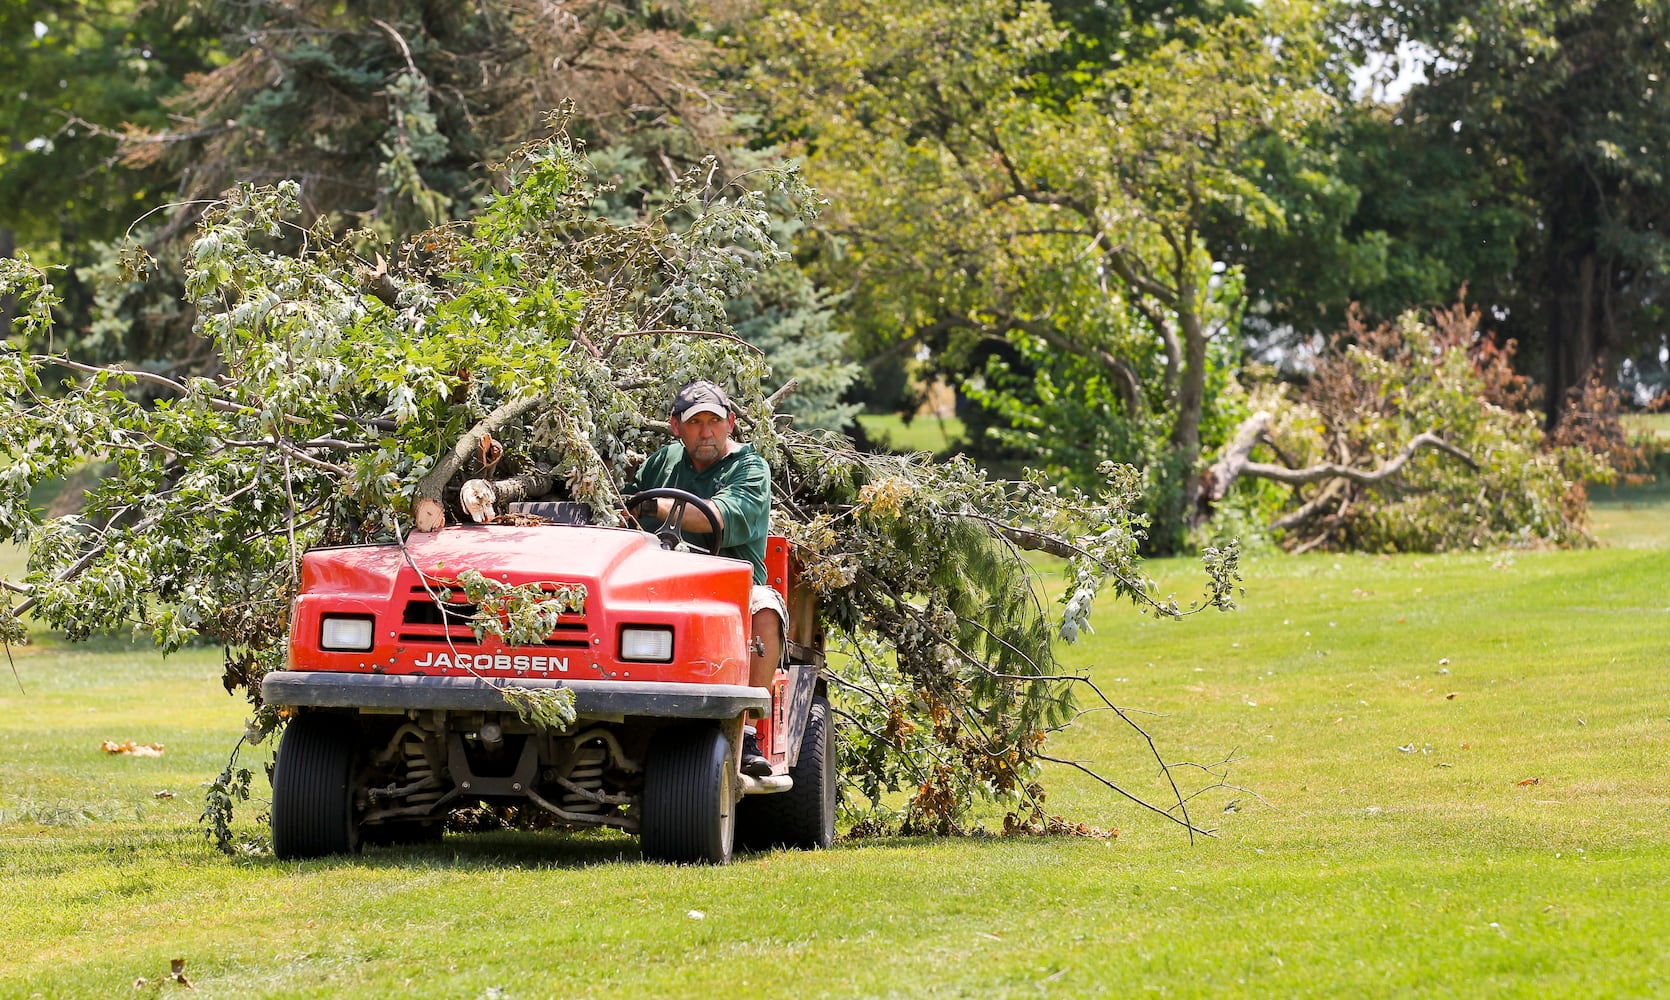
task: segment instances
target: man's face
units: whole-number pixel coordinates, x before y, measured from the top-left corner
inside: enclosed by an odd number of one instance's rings
[[[734,429],[735,420],[734,416],[721,417],[711,412],[700,412],[685,420],[681,420],[675,416],[669,422],[673,433],[683,445],[695,468],[700,471],[717,462],[727,454],[730,436]]]

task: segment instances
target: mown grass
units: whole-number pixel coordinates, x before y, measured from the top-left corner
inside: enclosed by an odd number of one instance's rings
[[[1670,439],[1670,413],[1646,413],[1626,414],[1621,419],[1627,430],[1632,434],[1660,440]]]
[[[1098,633],[1066,654],[1152,731],[1169,759],[1209,763],[1232,757],[1231,782],[1191,801],[1195,817],[1219,833],[1197,841],[1071,773],[1054,776],[1051,807],[1121,833],[1117,839],[903,839],[843,843],[830,852],[751,855],[725,870],[644,865],[627,837],[500,834],[303,864],[217,855],[195,829],[202,788],[241,729],[242,709],[220,689],[212,650],[164,660],[122,649],[26,651],[0,697],[0,996],[112,996],[167,974],[170,959],[183,957],[197,996],[701,996],[768,991],[800,996],[1475,996],[1658,996],[1670,994],[1670,902],[1670,680],[1662,654],[1670,624],[1670,492],[1642,490],[1600,500],[1593,520],[1609,547],[1589,551],[1408,557],[1264,556],[1249,561],[1244,609],[1173,624],[1105,607]],[[1161,796],[1155,769],[1116,716],[1089,714],[1053,750],[1100,764],[1133,791]],[[161,759],[108,758],[96,748],[102,738],[165,742]],[[1186,562],[1152,564],[1164,587],[1187,595],[1198,577]]]
[[[957,417],[942,418],[927,416],[916,416],[907,424],[899,414],[860,414],[857,419],[870,439],[883,449],[904,453],[925,451],[936,454],[948,453],[964,436],[964,425]]]

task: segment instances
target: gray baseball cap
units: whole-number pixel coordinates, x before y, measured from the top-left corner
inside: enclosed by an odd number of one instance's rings
[[[712,381],[698,380],[687,384],[678,391],[672,403],[672,414],[681,420],[687,420],[699,413],[710,412],[722,417],[729,416],[733,408],[731,402],[723,389]]]

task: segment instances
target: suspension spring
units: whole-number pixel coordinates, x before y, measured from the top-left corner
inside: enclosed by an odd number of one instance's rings
[[[603,772],[608,756],[606,748],[599,742],[593,741],[576,749],[572,768],[567,777],[575,785],[594,793],[601,793]],[[605,808],[603,804],[566,789],[558,800],[565,811],[580,813],[597,813]]]
[[[406,788],[421,785],[421,790],[412,791],[405,797],[408,804],[415,805],[432,802],[440,798],[443,792],[438,781],[430,780],[435,777],[431,761],[425,749],[425,743],[421,735],[415,732],[404,734],[401,744],[401,751],[406,777]]]

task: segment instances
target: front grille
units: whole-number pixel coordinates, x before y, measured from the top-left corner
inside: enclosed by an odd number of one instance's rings
[[[402,615],[402,623],[413,628],[399,634],[399,642],[426,643],[475,646],[480,644],[469,624],[478,611],[477,606],[464,601],[462,588],[413,586],[414,597],[407,602]],[[539,644],[548,647],[589,648],[589,628],[584,615],[562,615],[551,636]],[[446,599],[444,606],[436,601],[436,595]]]

